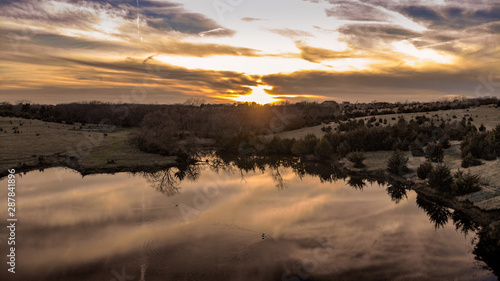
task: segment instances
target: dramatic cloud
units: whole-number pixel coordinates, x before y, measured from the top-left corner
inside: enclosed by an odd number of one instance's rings
[[[436,8],[423,6],[409,6],[401,8],[401,12],[418,21],[430,24],[433,27],[442,27],[454,29],[461,29],[491,22],[500,21],[500,3],[487,9],[470,9],[459,7],[440,7]]]
[[[0,42],[0,95],[3,102],[23,99],[72,101],[100,99],[110,101],[137,88],[147,89],[149,98],[146,102],[181,102],[189,97],[203,97],[212,102],[228,102],[220,98],[250,93],[252,87],[273,87],[270,94],[294,100],[305,98],[317,101],[324,99],[371,100],[437,99],[457,95],[472,97],[481,75],[497,77],[500,70],[500,3],[492,0],[469,1],[391,0],[272,0],[255,0],[250,2],[222,1],[226,6],[214,7],[213,3],[203,4],[198,0],[46,0],[5,0],[0,2],[1,37]]]
[[[406,40],[421,37],[420,33],[394,25],[368,24],[348,24],[339,28],[339,32],[344,35],[348,43],[352,45],[364,48],[373,48],[380,44],[387,44],[395,41]]]
[[[290,75],[269,75],[262,78],[264,82],[274,87],[272,93],[278,95],[292,95],[303,94],[325,96],[332,99],[349,100],[386,100],[396,96],[398,101],[410,100],[415,101],[422,99],[430,100],[449,95],[474,95],[478,82],[476,75],[470,72],[460,72],[438,71],[418,72],[402,68],[389,70],[385,73],[375,72],[355,72],[335,73],[316,71],[297,72]]]
[[[375,6],[359,3],[348,1],[340,1],[335,3],[333,8],[326,9],[327,16],[332,16],[342,20],[365,21],[384,21],[391,17],[386,13]]]

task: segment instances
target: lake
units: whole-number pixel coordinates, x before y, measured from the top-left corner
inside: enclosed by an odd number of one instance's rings
[[[6,222],[2,220],[1,252],[3,268],[0,276],[2,280],[97,280],[108,281],[143,280],[498,280],[474,252],[478,240],[474,224],[461,219],[459,213],[434,203],[410,190],[371,180],[342,177],[330,177],[276,162],[271,165],[251,165],[245,168],[212,159],[200,165],[149,173],[80,176],[77,172],[64,168],[54,168],[26,173],[17,179],[16,274],[6,273]],[[7,180],[2,178],[0,194],[3,199],[7,197]],[[1,209],[2,218],[8,217],[6,208]]]

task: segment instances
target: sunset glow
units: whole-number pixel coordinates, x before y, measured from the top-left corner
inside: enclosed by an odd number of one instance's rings
[[[257,0],[249,2],[228,1],[226,9],[216,9],[212,2],[201,2],[197,0],[169,1],[144,0],[106,1],[89,0],[77,1],[58,0],[44,1],[2,1],[0,13],[2,36],[0,53],[3,67],[10,71],[2,71],[0,93],[6,101],[28,100],[48,103],[98,100],[112,103],[139,87],[147,90],[148,94],[141,102],[177,103],[193,96],[201,96],[211,103],[226,100],[270,103],[291,97],[295,100],[344,100],[373,101],[432,100],[449,97],[473,97],[481,75],[500,72],[498,46],[500,39],[500,9],[496,1],[486,0],[477,6],[467,2],[399,1],[351,1]],[[268,85],[273,88],[273,97],[257,87],[251,95],[234,96],[248,91],[248,85]]]
[[[281,100],[276,98],[275,98],[267,93],[265,90],[270,90],[268,86],[256,86],[252,87],[249,87],[252,89],[252,93],[248,95],[242,95],[230,99],[240,102],[254,102],[258,104],[267,104],[277,102]]]

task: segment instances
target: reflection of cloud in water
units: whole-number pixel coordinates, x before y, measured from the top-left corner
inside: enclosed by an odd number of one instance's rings
[[[152,279],[185,278],[210,280],[235,279],[281,279],[283,273],[324,248],[316,239],[330,237],[332,247],[332,256],[319,262],[310,279],[320,276],[333,281],[342,278],[349,280],[392,279],[396,276],[401,279],[428,279],[443,280],[461,276],[467,279],[482,270],[472,268],[472,255],[463,236],[449,224],[436,231],[429,222],[428,216],[415,205],[416,195],[413,191],[404,192],[408,198],[394,205],[393,198],[402,198],[402,190],[392,191],[365,180],[362,192],[349,187],[342,181],[324,184],[317,178],[330,179],[324,172],[311,176],[306,173],[299,176],[289,167],[279,171],[288,184],[286,189],[278,190],[273,175],[256,170],[247,172],[242,183],[239,171],[227,173],[220,169],[218,174],[209,168],[200,170],[187,171],[181,176],[176,168],[151,174],[147,178],[125,174],[93,176],[82,178],[77,174],[69,174],[59,185],[57,179],[47,180],[49,173],[31,172],[20,181],[30,192],[20,193],[23,203],[20,219],[25,225],[19,237],[24,243],[18,248],[27,272],[41,272],[50,266],[50,272],[56,272],[70,266],[82,267],[95,265],[97,275],[88,280],[106,280],[110,278],[108,269],[103,276],[99,276],[100,269],[107,266],[119,268],[125,264],[131,274],[141,275],[139,265],[147,257],[148,268],[145,276]],[[208,184],[217,184],[219,192],[201,211],[186,224],[176,204],[192,204],[194,196]],[[470,223],[457,215],[452,219],[467,229],[471,229]],[[157,190],[167,194],[176,196],[163,196]],[[267,236],[262,240],[262,233]]]

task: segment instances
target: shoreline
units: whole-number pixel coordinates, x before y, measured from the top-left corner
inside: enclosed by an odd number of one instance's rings
[[[56,154],[44,157],[43,163],[35,164],[24,164],[21,166],[10,167],[9,169],[15,169],[17,173],[25,173],[38,170],[60,167],[72,169],[78,172],[83,176],[97,174],[112,174],[124,172],[136,173],[139,172],[154,172],[173,167],[179,167],[204,163],[204,161],[195,160],[188,162],[170,161],[166,163],[136,164],[127,163],[123,165],[97,166],[81,164],[79,159],[72,157]],[[426,181],[418,178],[414,170],[401,178],[412,183],[407,189],[413,190],[428,197],[438,200],[454,209],[460,209],[471,208],[476,209],[485,214],[496,214],[496,218],[500,219],[500,208],[492,209],[483,209],[475,205],[470,200],[466,199],[461,200],[456,197],[449,196],[446,194],[441,194],[427,185]],[[349,177],[355,176],[365,178],[381,179],[387,182],[389,177],[385,169],[371,169],[367,168],[359,169],[350,169],[350,167],[346,167],[345,163],[340,163],[341,168],[345,173]],[[0,172],[0,180],[10,174],[6,169]],[[317,164],[325,164],[328,162],[312,161],[305,161],[306,163]],[[482,190],[486,185],[482,184]]]
[[[159,164],[143,164],[115,165],[106,167],[104,166],[100,166],[84,165],[79,163],[79,159],[71,157],[59,155],[52,155],[43,158],[45,159],[43,164],[25,164],[21,166],[15,166],[8,169],[15,169],[16,173],[27,173],[33,171],[59,167],[72,169],[78,172],[83,176],[97,174],[113,174],[123,172],[137,173],[138,172],[154,172],[165,169],[175,167],[183,166],[192,164],[196,164],[196,162],[188,163],[175,162],[175,161]],[[0,180],[7,176],[9,174],[7,170],[2,170],[0,173]]]

